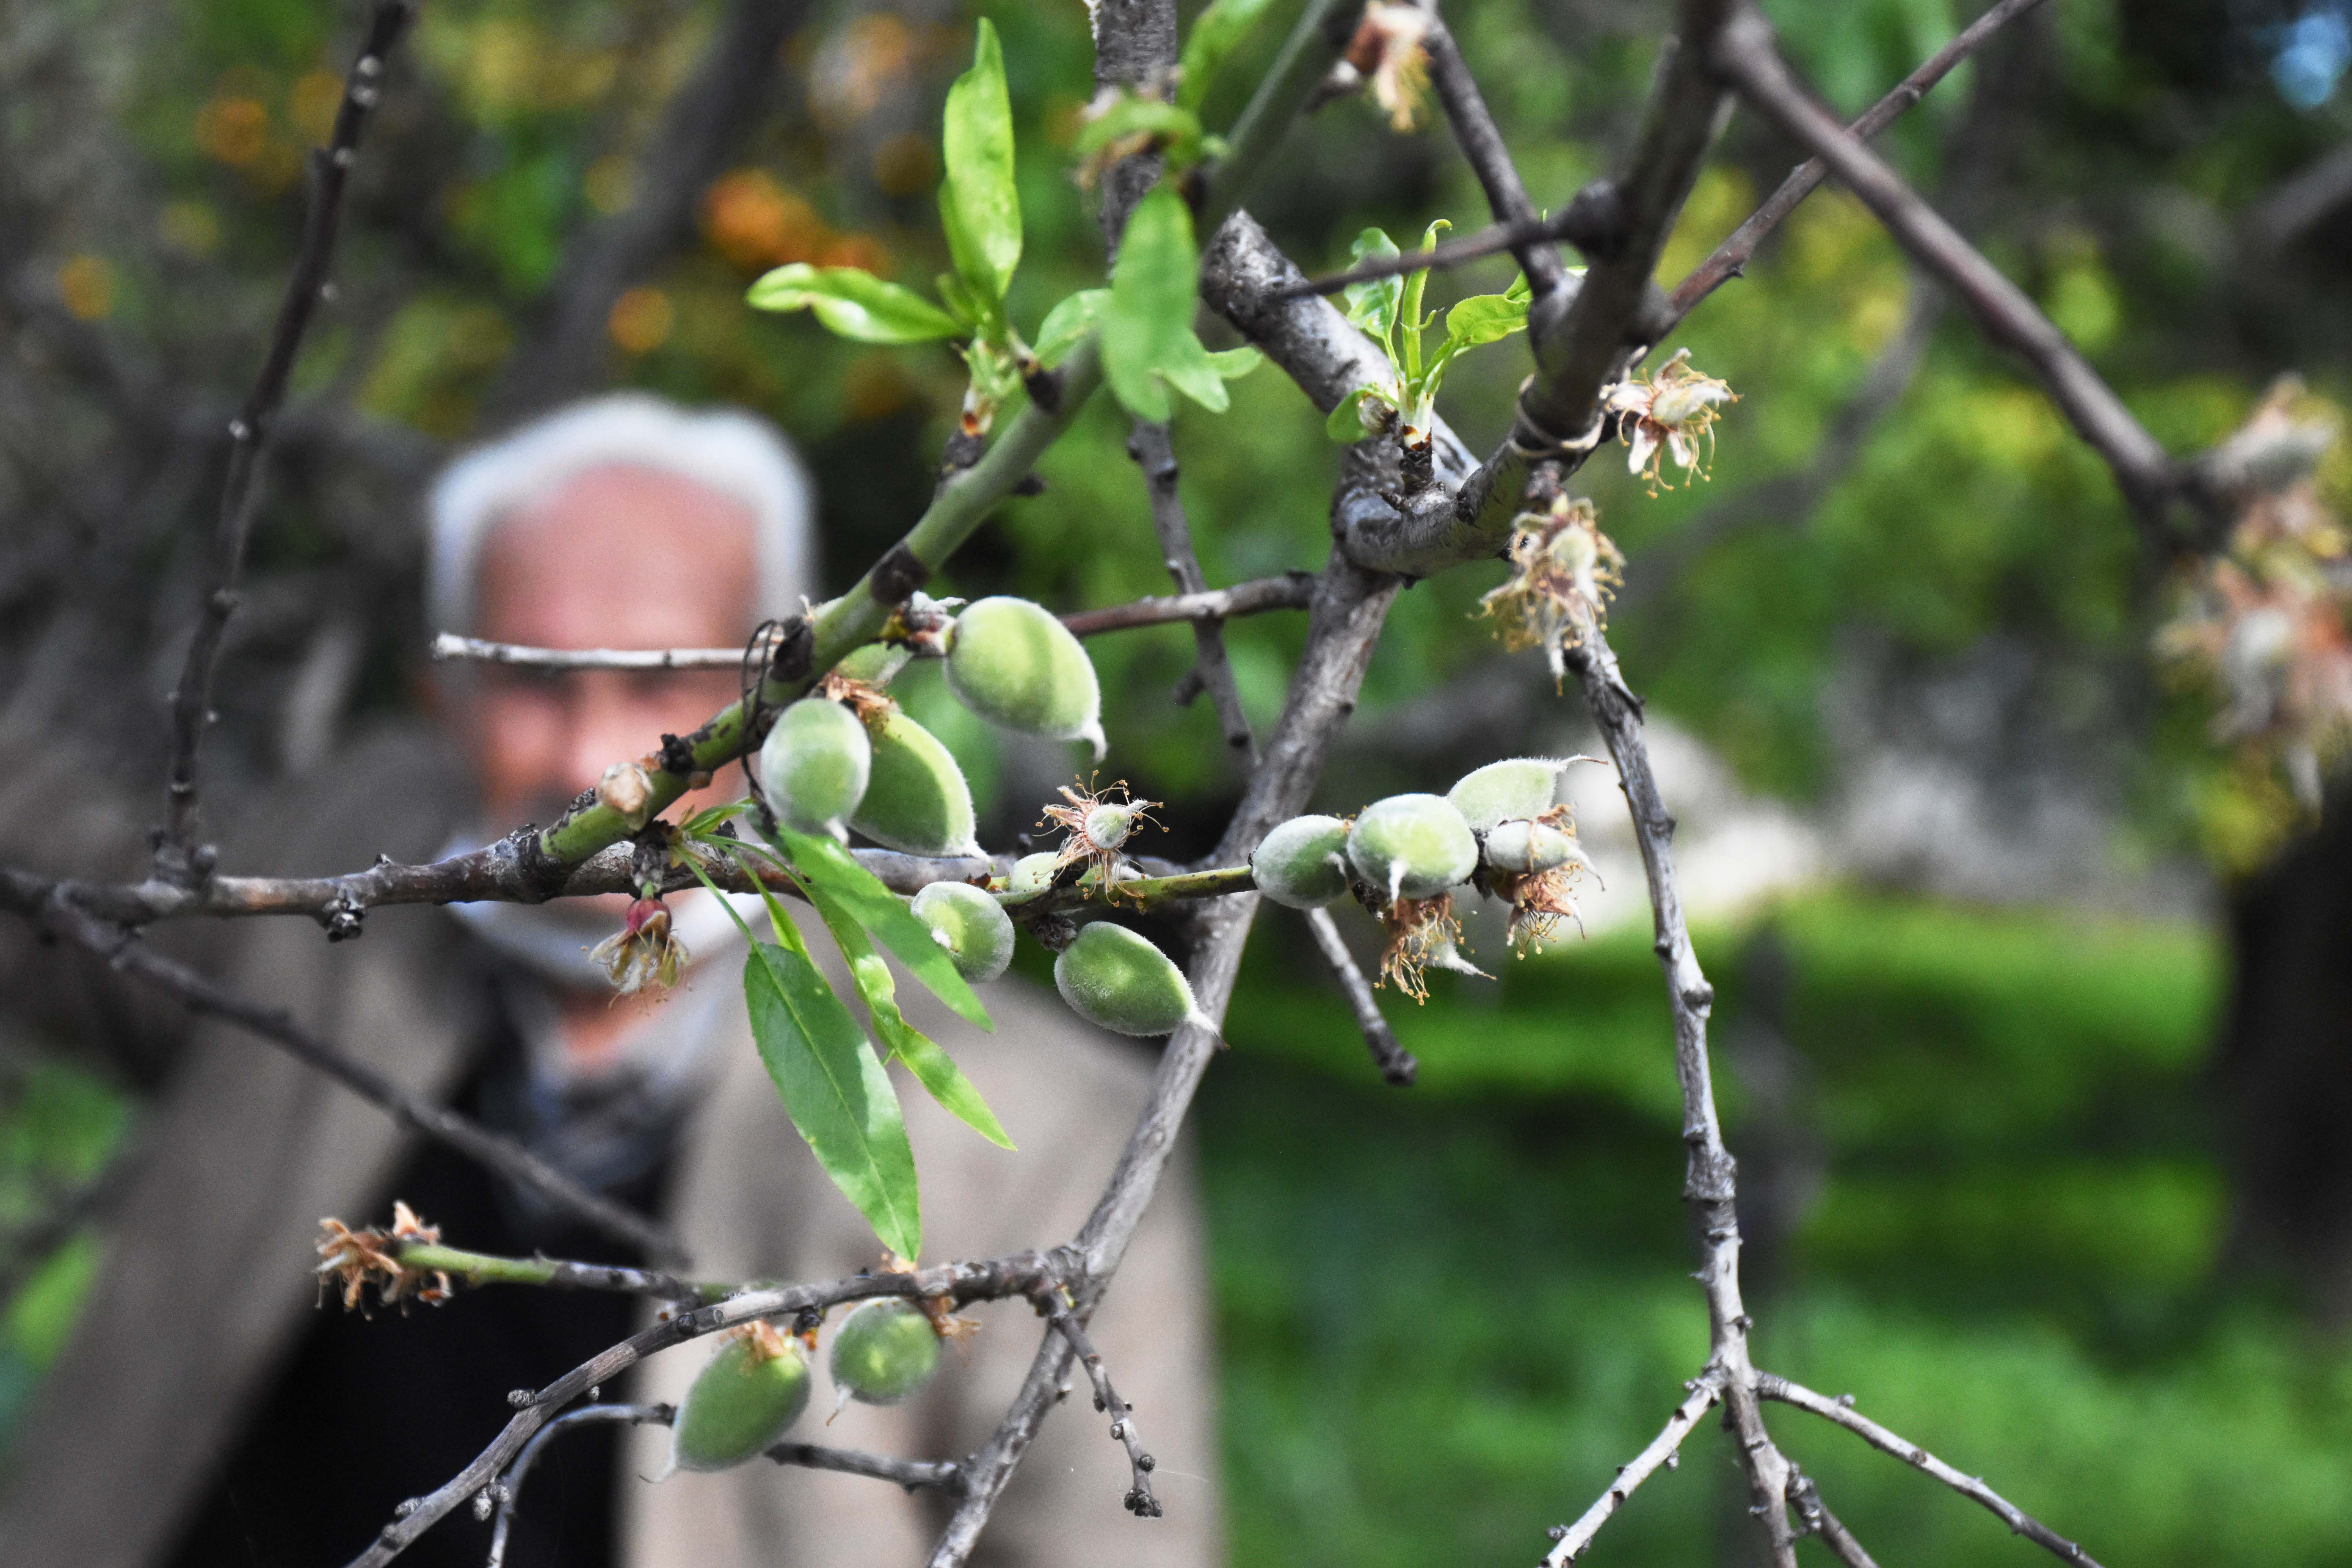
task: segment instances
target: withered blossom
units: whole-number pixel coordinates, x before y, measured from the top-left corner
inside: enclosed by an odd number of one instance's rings
[[[604,969],[619,996],[634,995],[650,986],[665,991],[675,986],[690,954],[683,942],[674,935],[669,911],[659,898],[640,898],[631,902],[622,929],[588,950],[591,960]]]
[[[1581,642],[1587,626],[1604,626],[1607,601],[1622,580],[1623,554],[1598,528],[1596,511],[1588,499],[1555,498],[1547,512],[1519,514],[1507,548],[1513,570],[1506,582],[1482,597],[1479,614],[1496,622],[1496,635],[1507,651],[1543,647],[1557,686],[1565,678],[1565,650]]]
[[[373,1281],[381,1304],[403,1306],[411,1299],[435,1306],[453,1295],[452,1282],[446,1271],[407,1268],[397,1260],[393,1245],[404,1242],[439,1243],[440,1228],[427,1225],[404,1202],[395,1200],[394,1224],[389,1231],[374,1227],[354,1230],[334,1217],[322,1217],[320,1224],[325,1234],[315,1248],[321,1259],[315,1271],[322,1292],[331,1280],[339,1289],[344,1310],[364,1310],[364,1289]]]
[[[1713,428],[1722,405],[1739,400],[1724,381],[1697,373],[1689,363],[1689,350],[1680,350],[1653,376],[1636,375],[1604,391],[1603,408],[1617,416],[1619,438],[1629,447],[1628,471],[1645,479],[1652,496],[1673,487],[1663,477],[1663,461],[1670,456],[1685,475],[1706,479],[1706,462],[1714,452]]]

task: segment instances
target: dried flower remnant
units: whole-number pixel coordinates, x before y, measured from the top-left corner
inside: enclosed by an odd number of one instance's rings
[[[1706,479],[1706,460],[1712,458],[1714,447],[1713,426],[1719,416],[1719,405],[1739,400],[1724,381],[1697,373],[1689,363],[1689,350],[1682,349],[1652,377],[1636,376],[1606,389],[1604,409],[1617,416],[1619,438],[1629,447],[1628,471],[1645,479],[1652,497],[1673,486],[1663,477],[1662,463],[1670,455],[1685,475]],[[1704,438],[1706,458],[1702,459],[1700,443]]]
[[[2237,503],[2239,515],[2224,551],[2192,566],[2176,615],[2158,634],[2157,649],[2175,668],[2210,686],[2224,704],[2213,721],[2213,738],[2282,764],[2305,809],[2317,809],[2325,770],[2352,752],[2352,563],[2343,525],[2320,495],[2314,470],[2336,435],[2336,425],[2292,377],[2276,385],[2242,428],[2217,449],[2206,467],[2209,479]]]
[[[1412,132],[1420,122],[1427,94],[1429,61],[1423,44],[1433,17],[1415,4],[1375,0],[1365,7],[1363,17],[1346,51],[1345,61],[1370,82],[1375,100],[1388,114],[1393,131]]]
[[[354,1230],[332,1216],[320,1219],[325,1234],[315,1248],[321,1259],[315,1271],[322,1292],[331,1279],[340,1292],[344,1309],[364,1310],[364,1289],[373,1281],[382,1304],[403,1306],[411,1299],[436,1306],[454,1294],[450,1276],[445,1271],[407,1268],[399,1262],[393,1247],[403,1242],[439,1243],[440,1228],[425,1224],[404,1202],[395,1200],[394,1223],[389,1232],[374,1227]]]
[[[681,970],[690,956],[684,943],[673,934],[670,913],[658,898],[640,898],[631,902],[623,929],[588,950],[591,960],[604,969],[620,996],[633,995],[651,985],[665,991],[676,985]]]
[[[1507,651],[1543,647],[1557,687],[1565,679],[1565,650],[1581,642],[1588,627],[1604,627],[1607,601],[1622,580],[1623,555],[1598,528],[1597,514],[1589,500],[1556,498],[1547,513],[1521,513],[1507,548],[1514,570],[1505,583],[1481,598],[1480,614],[1496,620],[1497,636]]]
[[[1391,985],[1419,1004],[1427,1001],[1425,970],[1433,967],[1489,979],[1494,977],[1475,966],[1458,951],[1462,934],[1451,893],[1426,900],[1400,899],[1389,905],[1381,916],[1389,939],[1382,955],[1378,985]]]
[[[816,696],[845,706],[871,731],[877,731],[887,726],[889,716],[897,710],[897,702],[877,686],[836,670],[821,679],[816,688]]]
[[[1148,814],[1162,803],[1132,798],[1125,781],[1118,781],[1097,794],[1090,779],[1086,786],[1062,786],[1059,791],[1066,805],[1045,806],[1039,826],[1056,825],[1069,833],[1054,863],[1057,868],[1081,860],[1090,863],[1107,897],[1115,897],[1122,847],[1138,826],[1151,821]]]

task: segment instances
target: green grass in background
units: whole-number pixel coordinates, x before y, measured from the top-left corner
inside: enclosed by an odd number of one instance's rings
[[[2338,1564],[2352,1539],[2352,1358],[2212,1277],[2224,1198],[2200,1111],[2200,1067],[2221,988],[2218,953],[2200,932],[2046,912],[1995,912],[1838,895],[1790,904],[1774,917],[1793,973],[1787,1031],[1809,1067],[1828,1178],[1794,1238],[1785,1290],[1756,1306],[1759,1360],[1826,1393],[1857,1392],[1864,1408],[2006,1493],[2111,1564]],[[1381,1086],[1328,985],[1288,984],[1283,954],[1304,944],[1260,939],[1227,1026],[1235,1050],[1210,1077],[1199,1108],[1220,1306],[1231,1547],[1243,1568],[1531,1562],[1656,1429],[1706,1353],[1704,1315],[1691,1265],[1663,984],[1643,931],[1626,931],[1504,968],[1499,984],[1441,981],[1428,1007],[1389,1006],[1423,1075],[1408,1092]],[[1774,1428],[1881,1560],[1928,1567],[2036,1560],[1990,1515],[1810,1415],[1773,1409]],[[1727,1446],[1710,1423],[1602,1535],[1593,1563],[1712,1563],[1721,1524],[1745,1501]],[[1699,949],[1722,993],[1716,1039],[1739,1027],[1746,931],[1702,931]],[[1717,1070],[1738,1147],[1738,1082],[1719,1051]]]

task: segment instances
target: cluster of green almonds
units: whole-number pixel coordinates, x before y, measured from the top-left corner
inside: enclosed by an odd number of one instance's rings
[[[1277,903],[1302,910],[1331,905],[1360,883],[1391,905],[1400,900],[1431,900],[1471,879],[1482,866],[1501,876],[1526,877],[1585,860],[1571,834],[1542,819],[1552,809],[1567,759],[1522,758],[1491,763],[1461,778],[1446,795],[1404,794],[1375,802],[1349,823],[1326,816],[1304,816],[1281,824],[1268,833],[1251,858],[1259,891]]]
[[[761,1321],[731,1331],[697,1376],[677,1411],[671,1429],[671,1470],[719,1471],[746,1462],[772,1447],[809,1405],[812,1377],[803,1340]],[[887,1406],[906,1398],[933,1375],[940,1358],[939,1335],[929,1317],[917,1305],[899,1298],[880,1298],[864,1302],[850,1313],[834,1337],[829,1364],[837,1396],[835,1410],[851,1400]]]
[[[780,713],[759,754],[761,791],[782,822],[797,831],[844,838],[851,828],[887,848],[931,858],[979,854],[971,790],[956,759],[934,735],[893,705],[877,705],[868,718],[825,696],[797,700]],[[966,606],[940,634],[948,688],[969,710],[1002,727],[1050,740],[1087,740],[1098,758],[1104,749],[1098,682],[1084,648],[1057,618],[1034,603],[994,596]],[[875,643],[845,658],[834,673],[878,689],[904,667],[908,650]]]

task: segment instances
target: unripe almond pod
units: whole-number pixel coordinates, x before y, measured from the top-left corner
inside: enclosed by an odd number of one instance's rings
[[[885,687],[913,658],[912,650],[904,647],[877,642],[862,645],[843,658],[834,668],[832,674],[878,689]]]
[[[1202,1021],[1183,973],[1149,940],[1126,928],[1105,921],[1086,925],[1055,961],[1055,986],[1067,1005],[1087,1021],[1113,1032],[1139,1037],[1168,1035],[1188,1021]]]
[[[1547,823],[1520,819],[1502,822],[1486,832],[1483,851],[1486,864],[1495,870],[1517,877],[1550,870],[1569,862],[1585,863],[1585,858],[1570,835]]]
[[[1348,894],[1350,876],[1345,853],[1349,829],[1346,824],[1332,816],[1311,815],[1297,817],[1276,826],[1267,834],[1250,858],[1258,890],[1276,902],[1293,909],[1308,910],[1327,906]]]
[[[910,911],[931,930],[934,940],[946,951],[960,975],[969,983],[987,983],[1003,975],[1013,956],[1016,934],[1012,921],[993,897],[980,889],[963,883],[931,883],[919,890],[910,902]]]
[[[1446,796],[1474,829],[1484,832],[1507,820],[1537,818],[1555,804],[1559,779],[1569,764],[1570,759],[1520,758],[1497,762],[1475,770],[1456,782]]]
[[[845,837],[845,824],[856,812],[868,788],[873,749],[866,726],[846,706],[821,698],[806,698],[790,704],[778,717],[761,750],[759,763],[761,790],[771,808],[786,826],[803,833]]]
[[[1024,856],[1016,860],[1008,876],[1003,896],[1009,899],[1024,900],[1046,891],[1063,863],[1059,855],[1053,851],[1043,851]]]
[[[725,1469],[750,1460],[772,1445],[806,1407],[811,1391],[811,1375],[801,1342],[761,1323],[749,1333],[731,1334],[698,1375],[677,1410],[672,1426],[671,1468],[707,1472]]]
[[[950,634],[944,674],[950,690],[971,712],[1010,730],[1053,740],[1087,740],[1098,761],[1108,747],[1099,722],[1100,697],[1096,672],[1081,644],[1057,618],[1034,602],[998,595],[978,601],[958,613]]]
[[[940,1338],[929,1317],[915,1305],[899,1299],[878,1299],[863,1303],[847,1317],[832,1342],[829,1364],[834,1384],[848,1396],[867,1404],[885,1405],[898,1403],[923,1384],[935,1372],[940,1357]]]
[[[1378,801],[1358,816],[1347,838],[1347,855],[1359,878],[1385,892],[1390,900],[1433,898],[1469,878],[1478,863],[1478,845],[1462,812],[1443,796],[1410,793]]]
[[[873,734],[870,774],[864,798],[850,820],[851,826],[883,846],[907,853],[933,858],[981,854],[974,837],[975,816],[968,784],[952,754],[934,736],[901,710],[888,712],[879,734]]]

